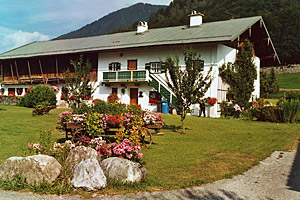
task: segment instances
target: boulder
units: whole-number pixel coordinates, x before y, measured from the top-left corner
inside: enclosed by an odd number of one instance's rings
[[[44,179],[44,182],[51,183],[60,175],[62,167],[58,161],[54,158],[50,156],[46,155],[32,155],[34,156],[22,157],[11,157],[4,161],[0,166],[0,181],[12,181],[16,176],[20,176],[26,179],[26,182],[30,184],[37,183],[42,183]]]
[[[81,162],[75,166],[73,172],[71,180],[72,185],[76,188],[80,188],[84,189],[88,191],[92,191],[100,189],[106,187],[106,178],[102,169],[99,164],[98,160],[94,158],[90,159],[88,159]]]
[[[92,158],[97,158],[97,154],[98,155],[96,150],[89,147],[81,146],[79,146],[71,150],[66,160],[66,166],[67,166],[72,169],[73,169],[73,167],[82,161]]]
[[[147,170],[138,163],[133,162],[129,160],[116,157],[109,157],[111,158],[104,159],[100,164],[107,178],[108,178],[116,180],[123,182],[139,182],[146,178],[147,174]]]

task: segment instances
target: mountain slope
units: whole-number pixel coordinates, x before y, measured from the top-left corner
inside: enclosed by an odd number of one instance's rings
[[[148,21],[151,14],[162,8],[164,8],[167,6],[146,4],[142,3],[139,3],[126,8],[124,8],[109,14],[100,19],[89,24],[79,29],[69,33],[63,35],[54,39],[65,39],[85,37],[103,35],[124,27],[132,26],[133,23],[139,21]]]

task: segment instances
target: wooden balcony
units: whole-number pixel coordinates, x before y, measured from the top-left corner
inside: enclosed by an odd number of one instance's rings
[[[115,71],[103,72],[103,82],[130,82],[145,81],[145,82],[149,80],[149,71],[147,70],[136,70],[132,71]]]

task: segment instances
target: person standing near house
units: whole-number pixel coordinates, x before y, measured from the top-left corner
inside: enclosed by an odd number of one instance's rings
[[[203,99],[201,99],[199,103],[200,105],[199,117],[201,117],[201,116],[203,112],[203,116],[206,117],[205,112],[205,100]]]

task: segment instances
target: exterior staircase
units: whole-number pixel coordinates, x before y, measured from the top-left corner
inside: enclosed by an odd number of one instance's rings
[[[150,72],[149,77],[150,77],[149,84],[156,90],[172,105],[177,109],[178,109],[177,100],[174,94],[170,88],[169,88],[164,80],[157,75],[155,74],[151,74]]]

